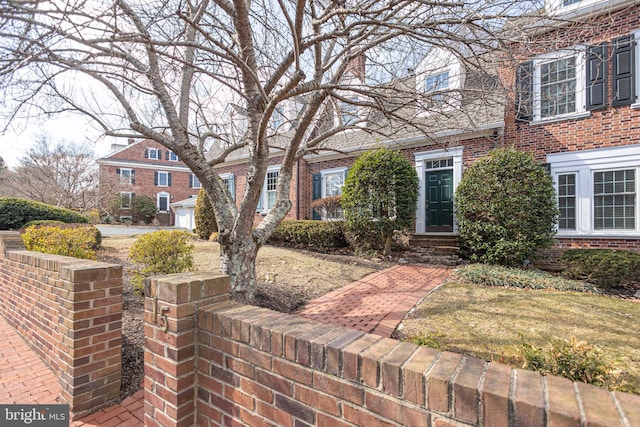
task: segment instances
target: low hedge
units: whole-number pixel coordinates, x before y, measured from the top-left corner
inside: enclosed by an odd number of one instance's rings
[[[89,221],[87,217],[71,210],[29,200],[9,197],[0,197],[0,229],[5,230],[16,230],[21,228],[26,224],[35,220],[56,220],[68,223],[88,223]]]
[[[53,225],[41,224],[28,226],[22,234],[23,241],[27,250],[59,255],[69,256],[78,258],[96,260],[96,251],[99,247],[101,242],[101,233],[95,226],[83,224],[67,224]]]
[[[513,267],[507,267],[498,265],[484,264],[477,264],[466,265],[455,270],[455,276],[465,281],[485,286],[504,287],[510,287],[528,289],[553,289],[563,291],[588,292],[595,292],[594,286],[580,281],[557,277],[548,273],[538,270],[525,270]]]
[[[304,220],[283,220],[269,239],[272,242],[276,242],[299,246],[306,246],[319,249],[347,247],[348,245],[344,232],[345,225],[343,221],[326,221]]]
[[[586,280],[600,287],[605,288],[619,287],[633,282],[640,281],[640,253],[620,250],[604,249],[572,249],[566,251],[560,259],[563,269],[563,275],[570,278],[575,279]]]

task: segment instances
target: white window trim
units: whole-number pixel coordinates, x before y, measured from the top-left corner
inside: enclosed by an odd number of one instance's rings
[[[162,160],[161,157],[161,155],[159,155],[160,150],[156,148],[152,148],[150,147],[148,148],[147,149],[148,159],[153,160]],[[152,151],[152,149],[154,153],[154,157],[151,156]]]
[[[589,116],[591,112],[586,110],[586,84],[585,79],[586,51],[584,46],[577,46],[572,49],[549,53],[539,56],[533,60],[533,66],[534,70],[533,77],[533,105],[534,115],[532,125],[578,118]],[[576,56],[576,111],[571,113],[557,115],[541,118],[541,65],[566,58]]]
[[[171,150],[169,150],[169,161],[173,161],[175,162],[180,161],[176,153]]]
[[[416,234],[425,234],[425,184],[424,180],[425,168],[425,161],[435,160],[449,157],[453,157],[453,187],[454,195],[461,179],[463,171],[463,156],[464,146],[460,146],[447,149],[443,149],[424,152],[414,154],[416,172],[417,172],[419,180],[419,189],[416,213]],[[453,232],[457,234],[457,223],[454,216],[454,225]]]
[[[326,176],[329,175],[333,174],[342,173],[344,178],[344,174],[347,169],[346,167],[339,167],[341,168],[336,168],[321,170],[321,198],[323,198],[327,197],[326,192]],[[343,186],[344,184],[344,179],[343,181]]]
[[[164,212],[169,212],[171,200],[171,196],[170,193],[162,191],[164,192],[161,192],[157,193],[156,198],[156,207],[158,211],[159,212],[166,213]],[[161,197],[166,197],[167,199],[167,210],[165,211],[161,211],[160,208],[160,201]]]
[[[191,181],[193,185],[193,187],[191,188],[198,189],[203,188],[201,183],[195,174],[192,173],[191,175],[192,175]],[[197,180],[198,186],[194,185],[196,184],[196,180]]]
[[[576,230],[558,230],[557,237],[593,237],[628,238],[632,236],[637,236],[640,229],[640,145],[627,146],[551,154],[547,155],[547,161],[551,167],[551,172],[557,192],[558,188],[558,174],[576,173]],[[625,170],[627,169],[635,169],[636,193],[635,229],[631,230],[614,229],[602,230],[594,230],[594,173],[615,170]]]
[[[425,110],[419,106],[418,117],[426,117],[436,113],[444,112],[454,110],[460,108],[461,104],[459,95],[454,98],[454,93],[464,87],[465,77],[466,77],[465,70],[460,60],[447,50],[436,48],[431,51],[420,63],[415,70],[416,74],[416,91],[420,94],[426,94],[426,78],[437,75],[445,72],[449,72],[447,90],[452,92],[445,106]]]
[[[126,183],[131,185],[133,170],[132,168],[120,168],[120,173],[119,178],[120,176],[121,181],[125,181],[123,179],[122,172],[126,170],[127,171],[129,171],[129,175],[127,180]]]
[[[278,172],[282,169],[280,165],[275,165],[267,167],[267,172],[265,173],[265,177],[261,192],[262,205],[258,211],[258,213],[264,214],[268,213],[270,209],[266,207],[268,206],[267,189],[267,176],[269,172]]]
[[[158,180],[157,178],[158,185],[156,186],[161,187],[169,187],[169,173],[171,172],[165,171],[157,171],[158,176],[157,174]],[[166,176],[166,184],[161,184],[160,181],[160,174],[165,174]]]

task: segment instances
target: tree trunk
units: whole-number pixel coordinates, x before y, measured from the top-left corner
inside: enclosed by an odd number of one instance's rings
[[[385,238],[385,242],[383,254],[385,256],[387,256],[391,254],[392,239],[392,235],[387,235]]]
[[[230,276],[231,292],[232,299],[238,302],[246,304],[253,304],[255,301],[255,294],[257,285],[255,264],[258,248],[253,239],[250,238],[243,241],[237,242],[233,241],[220,244],[221,257],[220,260],[220,268],[221,272]]]

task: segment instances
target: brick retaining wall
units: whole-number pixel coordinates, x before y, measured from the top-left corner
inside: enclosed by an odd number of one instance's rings
[[[506,366],[448,352],[442,352],[345,328],[334,327],[261,308],[228,302],[228,283],[218,275],[189,276],[181,280],[178,274],[149,284],[150,295],[158,297],[157,303],[167,308],[167,321],[150,314],[156,301],[146,297],[146,421],[147,426],[318,426],[346,427],[351,426],[577,426],[640,426],[640,396],[608,391],[597,387]],[[169,326],[165,333],[160,329],[165,323]]]
[[[121,373],[122,315],[122,266],[29,251],[25,251],[19,232],[0,232],[0,314],[18,331],[59,378],[61,387],[59,401],[70,405],[70,409],[75,418],[118,400],[120,392]]]

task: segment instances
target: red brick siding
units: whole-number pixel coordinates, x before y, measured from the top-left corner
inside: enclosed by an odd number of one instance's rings
[[[635,426],[640,396],[609,392],[599,388],[539,374],[452,353],[442,352],[342,328],[325,329],[322,324],[257,307],[222,301],[209,305],[211,298],[227,299],[225,287],[201,284],[218,278],[185,275],[181,282],[175,274],[168,280],[159,279],[154,291],[169,309],[169,331],[160,333],[151,313],[153,299],[147,297],[145,314],[147,343],[146,425],[169,426],[198,425],[204,427],[223,425],[280,426],[395,426],[434,426],[545,425],[546,420],[562,421],[563,425],[595,424],[616,425],[627,422]],[[210,289],[204,297],[201,289]]]
[[[0,313],[30,344],[36,352],[60,379],[60,403],[68,403],[74,416],[78,417],[115,401],[119,398],[121,373],[122,266],[26,251],[17,232],[0,232]]]

